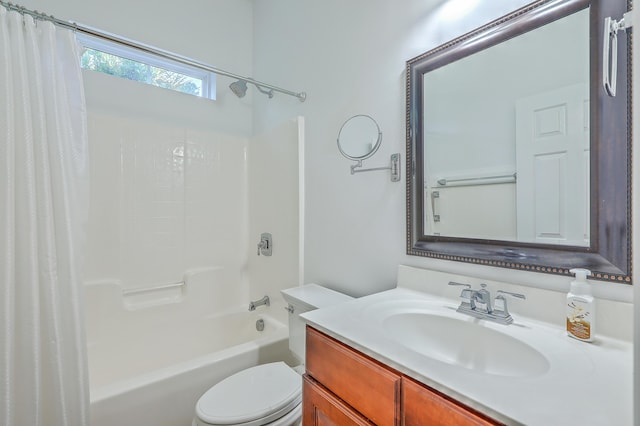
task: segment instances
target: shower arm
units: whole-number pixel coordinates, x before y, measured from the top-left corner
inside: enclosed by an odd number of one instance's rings
[[[273,93],[274,89],[267,90],[263,89],[261,85],[255,82],[251,79],[250,79],[246,82],[253,84],[257,89],[260,92],[267,95],[270,99],[273,98],[274,94]],[[304,99],[301,99],[301,101],[304,101]]]
[[[298,98],[300,102],[304,102],[307,96],[305,92],[295,92],[265,83],[246,77],[220,69],[208,64],[201,62],[164,50],[128,39],[90,27],[73,22],[65,21],[43,13],[36,10],[29,10],[22,6],[0,0],[0,4],[7,9],[31,16],[35,19],[52,22],[54,25],[80,33],[99,38],[148,53],[186,65],[231,78],[244,81],[254,85],[263,93],[268,94],[270,90],[272,98],[274,91]]]

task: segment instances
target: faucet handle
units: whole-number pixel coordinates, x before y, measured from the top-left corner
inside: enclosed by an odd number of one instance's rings
[[[453,286],[462,286],[467,287],[467,289],[471,289],[471,285],[469,284],[460,283],[451,281],[448,284],[448,285]],[[466,289],[461,292],[464,293]]]
[[[473,291],[470,284],[459,283],[451,281],[447,285],[454,286],[461,286],[466,287],[460,292],[461,305],[466,308],[471,309],[473,302]]]
[[[271,233],[262,233],[259,241],[257,245],[257,255],[260,256],[261,254],[265,256],[271,256],[273,248],[273,241]]]
[[[506,294],[516,298],[525,299],[526,301],[526,297],[524,294],[511,292],[502,290],[498,290],[497,293]]]
[[[507,301],[504,295],[506,295],[522,299],[526,299],[526,296],[523,294],[506,291],[502,290],[498,290],[499,295],[495,297],[494,304],[494,315],[499,316],[505,318],[510,318],[511,316],[508,310]]]

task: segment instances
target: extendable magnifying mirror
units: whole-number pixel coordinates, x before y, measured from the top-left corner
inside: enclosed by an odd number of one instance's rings
[[[340,129],[337,140],[338,149],[343,156],[356,162],[351,168],[351,174],[368,171],[383,170],[391,170],[391,181],[396,182],[400,180],[400,153],[391,154],[391,166],[363,169],[362,166],[362,161],[370,157],[377,151],[381,144],[382,140],[382,133],[376,121],[371,117],[367,115],[355,115],[346,120]]]

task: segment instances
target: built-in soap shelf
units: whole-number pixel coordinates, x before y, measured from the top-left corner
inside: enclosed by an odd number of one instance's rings
[[[122,290],[122,299],[124,307],[128,310],[134,310],[143,309],[148,307],[181,302],[184,298],[186,291],[186,283],[182,280],[181,282],[171,283],[152,286],[144,286],[125,289]]]

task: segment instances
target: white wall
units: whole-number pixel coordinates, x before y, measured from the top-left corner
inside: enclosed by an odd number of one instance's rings
[[[256,129],[269,128],[271,123],[302,114],[306,119],[305,190],[305,281],[321,283],[354,295],[368,294],[392,287],[395,282],[397,264],[405,264],[495,278],[508,276],[517,283],[568,290],[568,278],[544,274],[537,274],[406,256],[405,199],[405,61],[504,14],[527,2],[479,0],[473,7],[439,1],[407,0],[402,5],[382,0],[303,2],[292,0],[261,0],[254,3],[254,71],[259,78],[297,91],[305,90],[309,99],[301,105],[296,99],[270,100],[255,98],[254,125]],[[391,153],[400,152],[403,157],[402,183],[390,183],[387,171],[349,175],[350,162],[341,156],[336,147],[336,137],[342,123],[353,114],[369,114],[378,121],[383,133],[383,146],[365,165],[376,166],[386,164]],[[623,286],[602,284],[595,295],[629,300],[632,289]]]
[[[246,269],[250,290],[249,295],[252,300],[257,300],[268,294],[273,305],[272,312],[286,323],[287,317],[279,290],[299,286],[299,180],[300,168],[298,156],[305,140],[299,140],[299,130],[303,123],[303,118],[295,118],[287,121],[252,138],[248,158],[249,196],[249,225],[248,260]],[[263,232],[271,233],[273,238],[272,256],[257,256],[257,245]]]
[[[358,0],[343,2],[336,0],[309,3],[292,0],[267,0],[254,3],[254,70],[261,78],[295,90],[308,91],[308,100],[301,105],[291,101],[267,104],[264,99],[255,99],[254,125],[259,129],[285,117],[301,114],[306,118],[305,255],[305,281],[322,283],[353,295],[369,294],[393,286],[398,263],[479,275],[491,278],[508,275],[517,282],[551,288],[569,289],[567,278],[406,256],[404,162],[402,183],[390,183],[386,172],[365,173],[353,176],[349,174],[349,161],[341,157],[335,145],[336,136],[342,122],[353,114],[369,114],[378,120],[383,134],[383,145],[377,154],[364,164],[383,165],[393,151],[405,154],[405,61],[444,42],[502,15],[527,1],[478,1],[473,9],[458,5],[456,19],[449,18],[446,2],[413,0],[404,2],[402,6],[381,0],[372,1]],[[596,295],[629,300],[632,289],[603,284]]]

